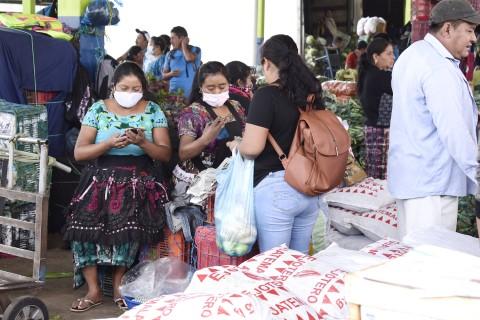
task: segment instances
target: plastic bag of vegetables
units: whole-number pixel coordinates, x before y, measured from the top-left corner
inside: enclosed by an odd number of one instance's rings
[[[256,240],[257,232],[255,222],[254,207],[253,178],[254,160],[243,159],[239,152],[234,151],[232,158],[227,167],[219,166],[216,177],[218,183],[215,198],[215,210],[216,240],[218,248],[229,256],[242,256],[250,252]]]

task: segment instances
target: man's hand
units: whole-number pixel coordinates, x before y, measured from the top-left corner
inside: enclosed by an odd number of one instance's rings
[[[183,37],[181,41],[181,43],[183,48],[187,48],[189,44],[189,37]]]

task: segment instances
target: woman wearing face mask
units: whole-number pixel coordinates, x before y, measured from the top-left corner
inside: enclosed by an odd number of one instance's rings
[[[315,94],[315,108],[324,108],[322,98],[320,84],[299,55],[296,45],[290,37],[285,35],[276,35],[266,41],[261,50],[262,64],[266,81],[269,85],[259,89],[255,93],[251,102],[245,130],[242,142],[238,145],[237,141],[228,144],[232,148],[236,147],[245,158],[255,159],[254,170],[254,201],[256,221],[260,251],[263,252],[284,243],[292,249],[307,253],[312,232],[319,210],[319,197],[310,197],[295,190],[284,179],[285,172],[279,157],[267,139],[269,132],[282,149],[288,151],[293,141],[300,113],[298,108],[304,108],[309,94]]]
[[[230,85],[229,90],[230,97],[234,100],[238,101],[243,106],[247,114],[251,99],[253,95],[252,89],[253,85],[251,72],[251,68],[242,62],[238,61],[233,61],[226,64],[226,68],[229,76],[229,81]]]
[[[163,205],[167,200],[166,186],[152,172],[153,160],[166,162],[170,159],[171,151],[166,118],[158,105],[144,98],[146,83],[144,73],[138,65],[131,62],[126,62],[118,65],[113,77],[113,98],[97,102],[89,109],[83,121],[74,154],[77,161],[85,161],[91,163],[83,170],[79,185],[68,209],[65,235],[65,239],[70,241],[74,257],[74,286],[78,287],[86,281],[88,288],[88,294],[72,303],[71,312],[84,312],[102,303],[102,296],[98,280],[97,265],[113,265],[113,291],[115,303],[122,308],[126,308],[118,289],[122,275],[133,263],[140,245],[150,243],[155,243],[162,239],[165,221]]]
[[[391,69],[394,63],[394,53],[392,44],[386,39],[380,37],[372,40],[372,42],[368,45],[367,50],[360,58],[359,67],[359,77],[357,87],[358,92],[365,116],[365,124],[364,131],[365,135],[366,157],[366,172],[368,176],[380,179],[387,179],[387,162],[389,142],[389,132],[392,104]]]
[[[178,120],[178,128],[180,140],[179,155],[181,163],[175,170],[181,169],[185,173],[196,173],[210,167],[216,168],[225,158],[232,155],[225,143],[232,140],[237,136],[242,136],[245,120],[244,110],[237,101],[229,100],[229,85],[226,67],[221,62],[208,62],[201,66],[195,75],[189,106],[182,110]]]

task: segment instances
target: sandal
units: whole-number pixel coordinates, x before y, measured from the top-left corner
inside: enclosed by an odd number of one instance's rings
[[[75,312],[84,312],[102,304],[104,302],[100,301],[95,302],[90,299],[84,297],[76,300],[79,303],[75,306],[72,305],[71,309],[70,307],[70,311]],[[80,307],[83,306],[85,307]]]
[[[120,297],[121,298],[116,298],[114,299],[114,303],[123,311],[127,311],[128,309],[128,307],[124,299]]]

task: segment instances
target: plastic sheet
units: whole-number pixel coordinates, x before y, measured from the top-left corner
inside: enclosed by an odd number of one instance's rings
[[[115,25],[120,21],[119,16],[119,11],[115,7],[113,2],[106,0],[92,0],[87,7],[81,21],[82,25],[94,26],[98,26]]]
[[[131,269],[123,276],[119,289],[123,296],[132,297],[139,301],[143,301],[167,294],[182,292],[186,289],[190,282],[193,272],[191,266],[175,258],[167,257],[152,261],[145,261],[140,263]]]

